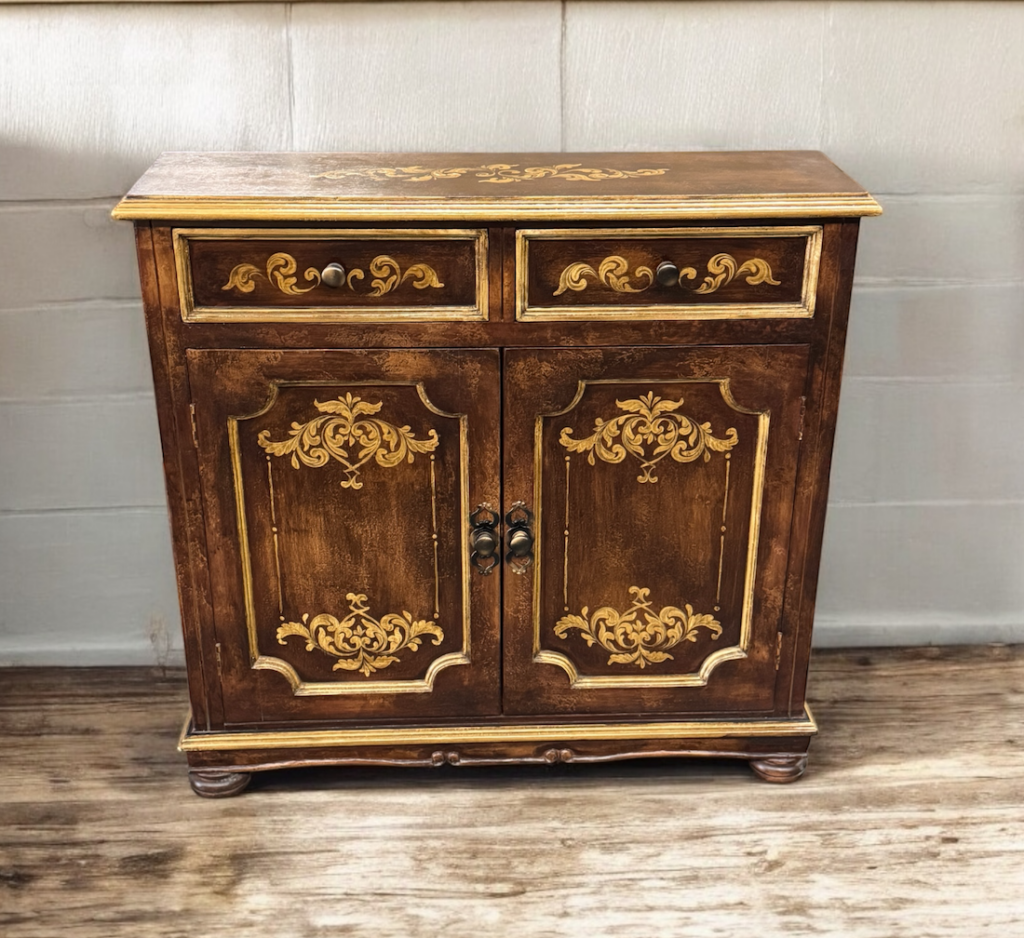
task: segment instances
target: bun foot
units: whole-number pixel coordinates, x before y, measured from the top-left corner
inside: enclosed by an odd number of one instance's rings
[[[804,774],[807,763],[807,753],[773,756],[749,760],[749,764],[752,770],[761,780],[772,783],[788,783],[795,782]]]
[[[211,770],[190,770],[189,775],[189,781],[194,792],[199,796],[212,798],[237,796],[247,788],[251,780],[252,773],[246,772],[234,772]]]

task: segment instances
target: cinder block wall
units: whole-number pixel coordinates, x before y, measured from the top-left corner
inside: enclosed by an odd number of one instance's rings
[[[1024,2],[563,2],[280,4],[0,5],[0,664],[147,664],[181,659],[155,416],[130,227],[109,221],[109,208],[162,149],[485,150],[821,148],[880,198],[887,214],[864,224],[834,472],[816,635],[820,645],[1024,640],[1024,413],[1021,377],[1024,307]]]

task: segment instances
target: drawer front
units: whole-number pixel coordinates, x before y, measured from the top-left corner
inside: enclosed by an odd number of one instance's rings
[[[173,236],[182,319],[191,322],[286,322],[482,321],[487,319],[487,232],[480,229],[354,229],[350,230],[214,229],[175,229]]]
[[[566,229],[519,230],[517,236],[516,316],[520,321],[557,320],[680,320],[770,318],[813,318],[823,229],[816,225],[748,228]]]

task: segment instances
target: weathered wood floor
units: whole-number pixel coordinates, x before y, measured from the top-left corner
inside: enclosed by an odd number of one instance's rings
[[[936,936],[1014,938],[1024,931],[1024,647],[822,653],[815,657],[811,686],[822,733],[812,746],[808,775],[793,787],[756,783],[742,762],[630,763],[515,770],[308,770],[265,775],[237,800],[209,801],[192,795],[175,741],[184,709],[183,678],[137,670],[0,671],[0,933],[7,938],[149,938],[155,936],[312,938],[347,935],[374,938],[605,936],[632,938],[835,935],[844,938],[930,938]]]

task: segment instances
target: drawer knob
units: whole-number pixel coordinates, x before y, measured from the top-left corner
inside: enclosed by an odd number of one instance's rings
[[[321,280],[328,287],[336,289],[344,285],[346,278],[346,272],[344,267],[338,263],[331,263],[326,266],[321,273]]]
[[[677,266],[669,261],[663,261],[657,265],[655,276],[658,284],[662,286],[673,286],[678,284],[679,280],[679,270]]]

